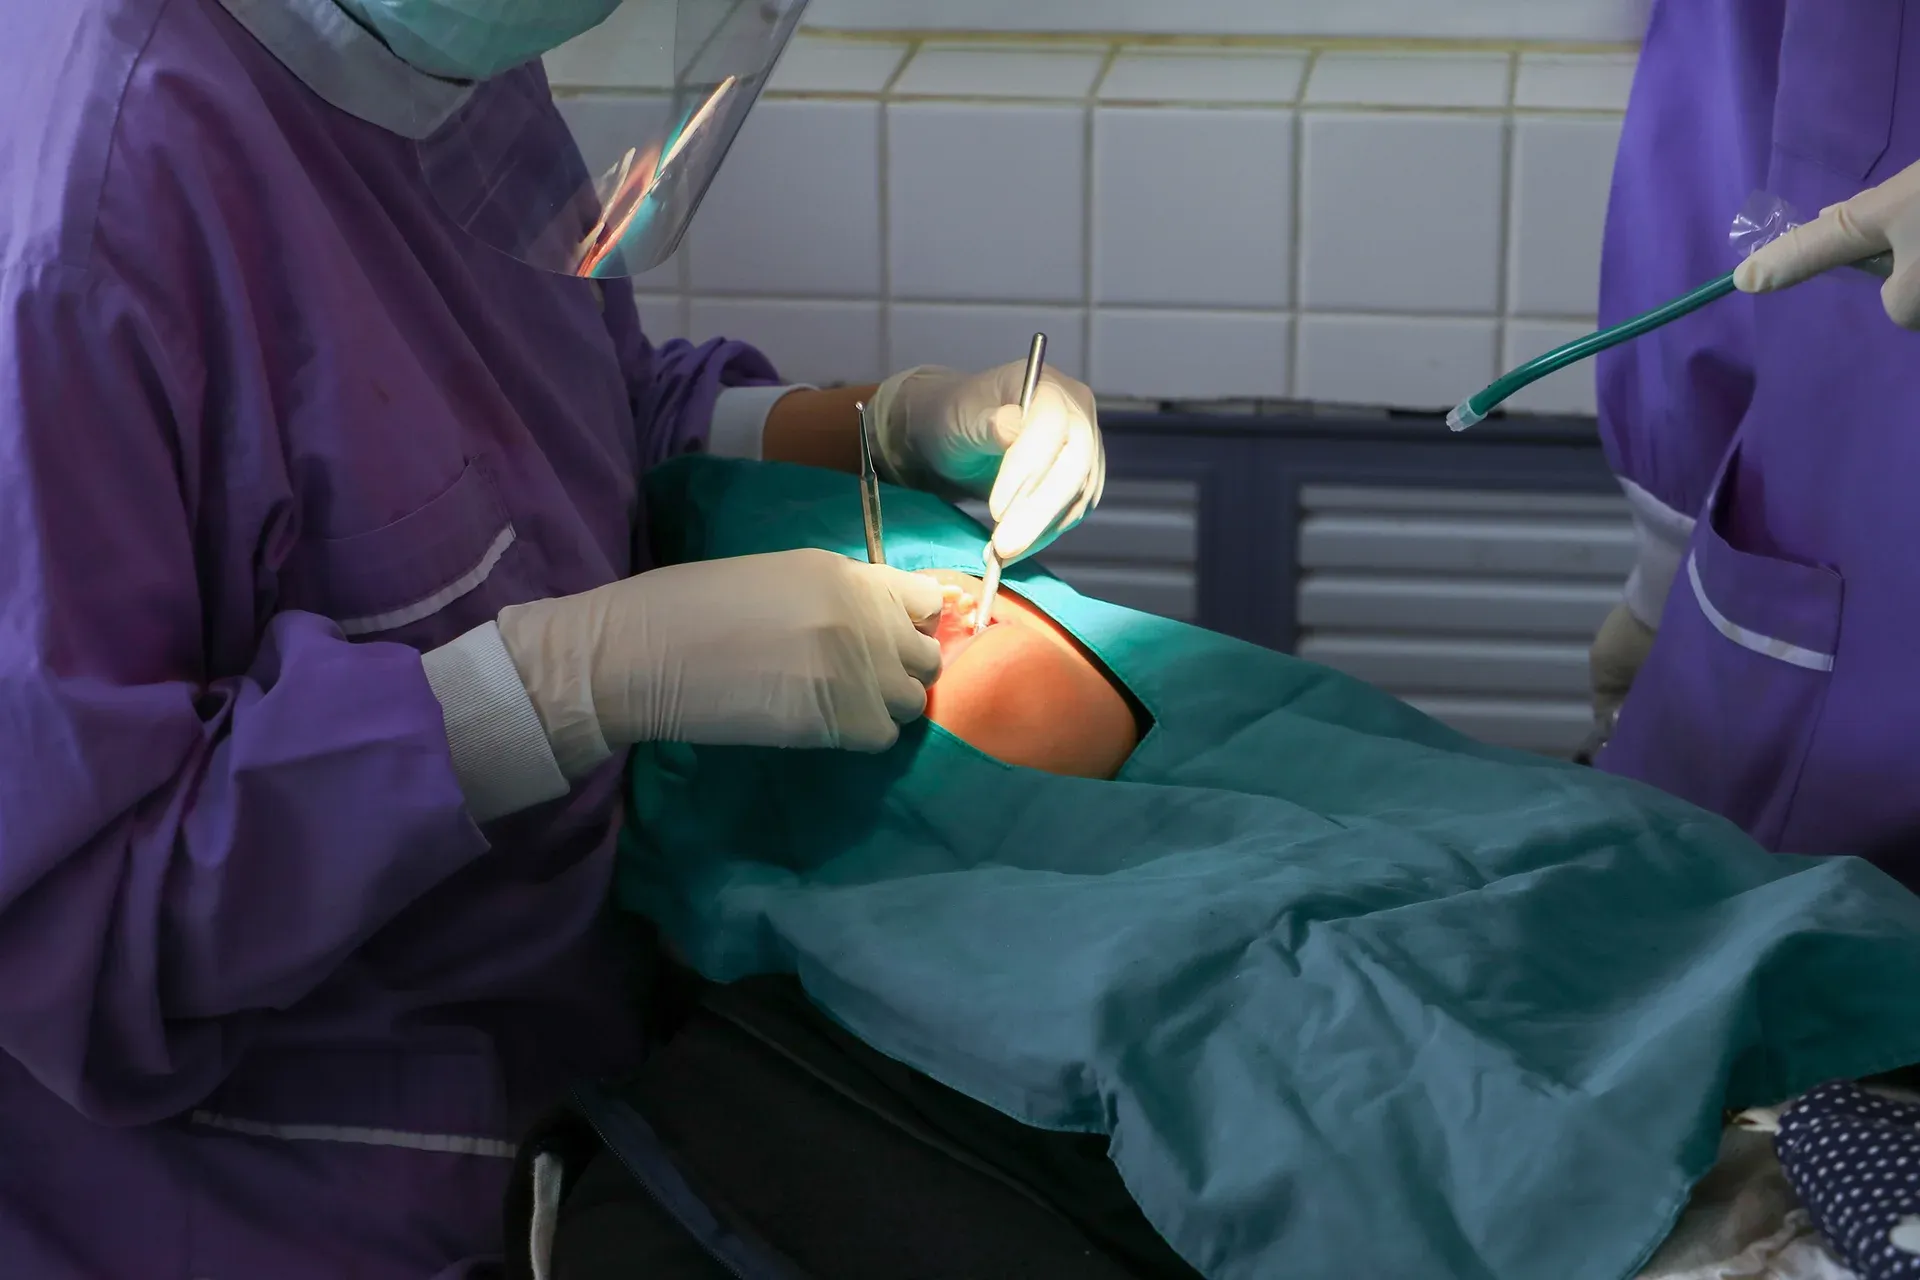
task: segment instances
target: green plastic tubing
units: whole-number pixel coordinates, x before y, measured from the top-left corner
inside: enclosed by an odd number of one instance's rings
[[[1537,380],[1612,347],[1655,330],[1736,291],[1732,272],[1652,311],[1562,345],[1508,373],[1460,403],[1448,414],[1447,423],[1454,432],[1462,431],[1482,421],[1502,402]]]

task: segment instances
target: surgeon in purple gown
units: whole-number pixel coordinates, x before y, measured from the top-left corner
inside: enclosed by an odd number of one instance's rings
[[[615,0],[2,0],[0,50],[0,1275],[36,1280],[381,1280],[482,1274],[499,1249],[500,1198],[515,1134],[572,1079],[635,1061],[635,1015],[601,927],[623,748],[651,738],[880,750],[923,708],[939,646],[919,629],[941,608],[937,585],[812,551],[649,572],[635,478],[660,459],[697,448],[850,468],[857,457],[855,399],[867,398],[890,479],[992,497],[1005,556],[1025,554],[1097,502],[1104,466],[1086,388],[1052,376],[1026,418],[1015,407],[1021,371],[910,370],[877,389],[797,390],[740,342],[648,344],[627,286],[543,271],[467,234],[424,189],[416,139],[492,94],[534,95],[531,142],[579,165],[533,58],[606,17]],[[461,41],[434,35],[464,9]]]
[[[1755,189],[1773,193],[1816,222],[1754,255],[1736,281],[1747,291],[1605,357],[1598,373],[1605,445],[1636,512],[1643,551],[1622,606],[1601,633],[1593,655],[1603,717],[1626,695],[1600,764],[1726,814],[1771,847],[1792,852],[1865,854],[1920,887],[1920,500],[1920,337],[1920,168],[1920,21],[1920,3],[1897,0],[1660,0],[1654,7],[1617,162],[1603,265],[1603,324],[1649,308],[1731,268],[1728,225]],[[1882,289],[1866,273],[1830,268],[1891,249],[1896,269]]]

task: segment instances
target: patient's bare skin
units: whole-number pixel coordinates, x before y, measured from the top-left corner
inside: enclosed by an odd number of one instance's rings
[[[948,591],[938,633],[944,662],[943,674],[929,693],[928,718],[986,754],[1006,762],[1062,775],[1107,779],[1114,777],[1138,743],[1139,729],[1132,706],[1106,674],[1070,635],[1010,590],[1003,589],[996,599],[991,626],[976,638],[972,633],[981,583],[977,577],[956,571],[930,571]]]

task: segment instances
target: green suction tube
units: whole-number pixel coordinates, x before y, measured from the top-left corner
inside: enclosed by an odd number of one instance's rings
[[[1562,345],[1514,369],[1456,406],[1447,416],[1447,426],[1457,433],[1481,422],[1501,403],[1532,383],[1577,362],[1663,326],[1736,291],[1732,272],[1652,311]]]

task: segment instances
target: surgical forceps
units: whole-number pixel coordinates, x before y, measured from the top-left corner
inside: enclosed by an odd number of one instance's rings
[[[877,470],[875,466],[866,404],[860,403],[855,406],[859,419],[859,488],[866,545],[870,563],[876,565],[886,565],[883,538],[883,531]]]
[[[984,554],[985,573],[974,634],[981,634],[989,626],[992,607],[1001,585],[1003,565],[990,539]],[[1030,412],[1043,371],[1047,342],[1044,332],[1033,335],[1019,402],[1023,423]]]

